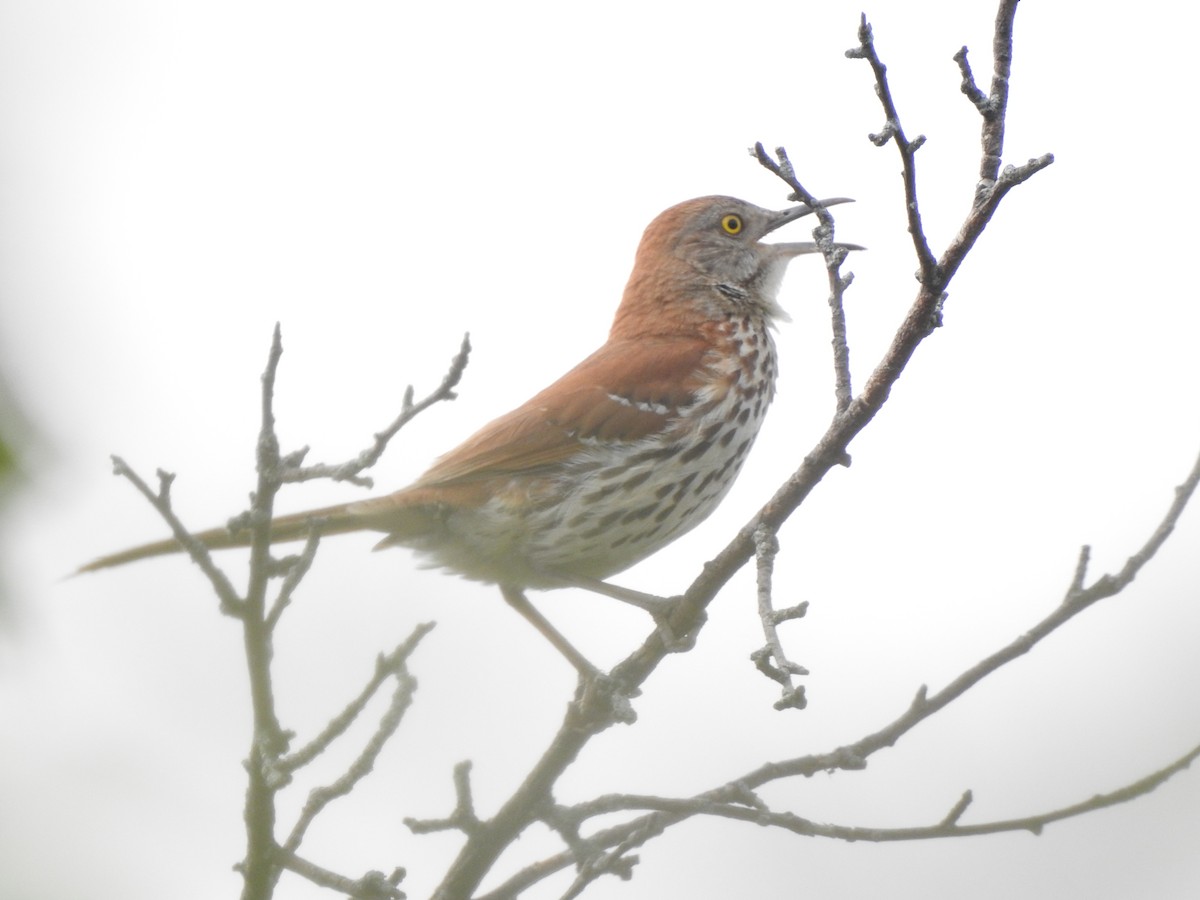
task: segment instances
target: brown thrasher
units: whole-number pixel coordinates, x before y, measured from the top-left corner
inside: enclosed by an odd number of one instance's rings
[[[528,602],[524,588],[586,587],[661,613],[661,602],[602,582],[678,538],[709,515],[728,491],[752,446],[774,392],[777,364],[771,328],[786,316],[775,300],[786,265],[796,256],[818,252],[816,243],[760,243],[761,237],[813,211],[803,204],[776,213],[730,197],[710,196],[683,202],[664,211],[647,227],[606,344],[527,403],[493,421],[437,462],[413,484],[390,495],[279,517],[272,522],[272,540],[301,540],[315,527],[322,535],[372,529],[386,534],[377,547],[404,546],[467,578],[499,585],[506,600],[535,625],[584,674],[596,671]],[[183,549],[173,538],[96,559],[79,570],[92,571]],[[211,549],[248,545],[249,534],[214,528],[195,536]]]

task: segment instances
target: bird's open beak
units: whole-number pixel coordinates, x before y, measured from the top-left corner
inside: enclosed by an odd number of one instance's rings
[[[764,236],[786,224],[815,212],[814,208],[803,204],[773,213],[765,232]],[[796,242],[794,243],[781,243],[768,245],[782,256],[792,257],[806,254],[819,253],[820,249],[815,242]],[[824,207],[853,202],[851,198],[831,198],[819,201],[820,205]],[[851,250],[864,250],[863,246],[839,242],[833,246]]]
[[[815,208],[802,204],[797,206],[775,212],[770,221],[764,234],[769,233],[790,222],[810,214],[814,212]],[[853,202],[851,198],[832,198],[819,201],[821,206],[825,207]]]

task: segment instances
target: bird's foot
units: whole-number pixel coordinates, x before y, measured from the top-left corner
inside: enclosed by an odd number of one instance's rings
[[[634,590],[600,580],[573,576],[559,576],[564,585],[591,591],[635,606],[649,613],[656,623],[658,636],[665,650],[670,653],[680,653],[689,651],[694,647],[698,630],[705,620],[705,614],[702,610],[685,632],[681,633],[671,625],[671,621],[682,600],[682,596],[664,597]]]
[[[667,599],[668,609],[660,613],[651,613],[655,621],[658,637],[667,653],[682,653],[690,651],[695,646],[699,630],[706,620],[707,616],[703,610],[695,617],[687,630],[680,634],[671,624],[672,615],[683,599],[682,595]]]
[[[598,671],[589,676],[581,672],[575,695],[576,708],[587,719],[599,718],[621,724],[633,724],[638,718],[630,699],[640,695],[640,691],[636,688],[632,690],[607,674]]]

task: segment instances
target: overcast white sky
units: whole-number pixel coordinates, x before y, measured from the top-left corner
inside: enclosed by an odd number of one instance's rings
[[[311,443],[314,461],[355,454],[397,411],[404,386],[434,387],[467,330],[476,348],[457,401],[428,413],[402,434],[376,472],[381,491],[400,486],[487,419],[522,401],[602,341],[643,227],[663,207],[717,192],[782,207],[787,191],[745,155],[753,141],[785,145],[814,193],[858,199],[837,211],[839,237],[865,245],[848,300],[854,373],[861,384],[915,293],[895,151],[866,141],[883,124],[866,63],[847,60],[862,4],[829,3],[313,3],[26,0],[0,6],[0,370],[36,430],[30,483],[5,513],[1,552],[8,607],[0,642],[0,896],[33,900],[234,897],[248,720],[236,625],[220,616],[194,568],[178,558],[64,583],[60,578],[84,559],[164,533],[148,506],[109,473],[108,454],[176,472],[177,509],[197,527],[239,512],[251,487],[258,384],[274,322],[285,332],[276,409],[285,449]],[[641,721],[596,740],[558,792],[563,803],[614,790],[689,793],[720,784],[764,760],[827,750],[890,722],[923,682],[936,688],[1043,617],[1065,590],[1080,543],[1095,545],[1095,571],[1114,568],[1148,536],[1200,448],[1196,230],[1194,71],[1181,40],[1198,28],[1193,7],[1151,0],[1112,14],[1027,0],[1019,11],[1006,158],[1017,163],[1052,150],[1058,162],[1012,194],[951,288],[944,328],[924,345],[883,413],[783,532],[778,594],[812,603],[784,637],[811,674],[808,711],[782,715],[746,656],[760,643],[746,572],[718,598],[696,653],[667,661],[636,704]],[[1125,596],[1104,603],[856,773],[820,777],[768,792],[770,802],[816,820],[878,826],[934,823],[970,788],[972,822],[1028,814],[1111,790],[1172,761],[1200,740],[1200,510],[1192,510],[1159,559]],[[427,895],[455,847],[453,836],[411,837],[399,818],[449,812],[453,763],[472,758],[480,811],[491,812],[548,741],[574,685],[571,670],[487,588],[417,568],[405,551],[371,555],[363,536],[330,541],[279,637],[277,668],[284,724],[308,735],[364,681],[374,657],[430,618],[440,623],[415,658],[419,698],[374,778],[312,835],[311,857],[351,873],[407,865],[410,897]],[[731,823],[695,823],[645,850],[633,882],[597,884],[594,898],[773,896],[828,898],[1192,898],[1200,891],[1200,778],[1192,771],[1133,804],[1031,834],[887,847],[803,840]],[[989,76],[993,4],[917,1],[866,5],[909,135],[927,134],[919,170],[928,236],[939,252],[963,219],[978,168],[978,117],[960,93],[952,54],[965,43],[981,81]],[[618,581],[660,593],[680,590],[797,464],[833,410],[821,265],[800,259],[785,282],[780,394],[745,473],[713,519]],[[539,604],[596,661],[612,664],[646,635],[645,617],[602,599],[557,592]],[[303,486],[280,501],[295,510],[356,495],[354,487]],[[291,879],[281,897],[322,896]],[[534,834],[520,850],[555,845]]]

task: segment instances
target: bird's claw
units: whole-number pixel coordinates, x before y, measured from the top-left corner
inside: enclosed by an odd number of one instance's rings
[[[681,635],[670,624],[671,617],[682,601],[682,596],[669,598],[663,605],[663,609],[650,612],[654,619],[658,636],[663,648],[669,653],[682,653],[690,651],[695,646],[699,629],[708,617],[702,609],[695,615],[689,628]]]

